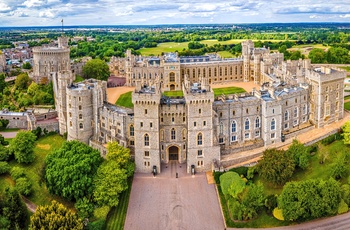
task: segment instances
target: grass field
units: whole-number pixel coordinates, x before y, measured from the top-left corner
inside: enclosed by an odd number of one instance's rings
[[[229,52],[227,51],[219,51],[218,54],[223,58],[234,58],[235,56]]]
[[[127,212],[130,195],[131,190],[132,186],[132,178],[129,178],[128,183],[128,189],[122,193],[119,197],[119,203],[117,207],[112,208],[112,209],[108,215],[107,220],[107,229],[114,230],[123,230]]]
[[[179,91],[166,91],[162,94],[168,97],[183,97],[184,95],[182,90],[177,90]]]
[[[350,111],[350,102],[346,102],[345,104],[344,102],[344,109]]]
[[[50,204],[52,199],[54,199],[68,207],[71,208],[73,207],[73,203],[67,201],[57,196],[51,195],[48,191],[44,183],[41,182],[41,178],[42,168],[44,165],[45,158],[47,154],[56,149],[60,148],[65,140],[61,136],[57,135],[54,135],[46,137],[40,138],[36,143],[34,150],[35,158],[33,162],[29,164],[20,164],[13,160],[9,163],[12,168],[16,166],[25,169],[25,173],[32,183],[33,192],[28,198],[34,203],[38,205],[45,205]],[[6,175],[1,177],[0,188],[0,192],[5,188],[2,186],[14,185],[14,182],[10,176]]]
[[[133,108],[134,104],[133,106],[132,99],[132,92],[128,92],[123,94],[121,94],[116,103],[116,105],[128,108]]]
[[[166,53],[169,52],[181,51],[185,48],[186,50],[188,47],[188,43],[190,42],[175,43],[177,42],[168,42],[164,43],[159,43],[157,47],[147,48],[142,48],[139,50],[143,56],[154,56],[161,55],[162,52]],[[209,46],[213,46],[215,44],[219,44],[219,43],[223,45],[234,44],[238,44],[248,39],[234,39],[225,41],[211,40],[204,40],[200,41],[200,43],[205,44]],[[263,42],[266,41],[277,42],[286,41],[284,40],[259,40]],[[252,40],[255,41],[259,41],[257,40]]]
[[[242,93],[246,92],[243,88],[237,87],[227,87],[223,88],[217,88],[213,89],[214,93],[215,98],[216,97],[219,96],[223,94],[227,95],[231,94]]]

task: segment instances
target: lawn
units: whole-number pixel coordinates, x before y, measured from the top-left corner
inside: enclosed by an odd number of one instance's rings
[[[188,47],[188,42],[177,43],[175,42],[167,42],[165,43],[159,43],[157,47],[147,48],[142,48],[138,51],[140,51],[142,55],[147,56],[154,56],[161,55],[163,51],[165,53],[172,52],[181,51],[185,48],[186,50]]]
[[[217,88],[213,89],[214,93],[214,95],[215,97],[220,96],[223,94],[227,95],[231,94],[242,93],[246,92],[243,88],[237,87],[227,87],[223,88]]]
[[[344,109],[350,111],[350,102],[346,102],[345,104],[344,102]]]
[[[163,92],[163,95],[169,97],[183,97],[184,95],[182,90],[179,90],[175,91],[167,91]]]
[[[350,99],[350,95],[346,96],[345,95],[344,100],[346,100]]]
[[[337,140],[329,145],[325,146],[324,151],[328,151],[328,156],[323,164],[319,164],[318,153],[314,154],[310,159],[308,168],[304,170],[298,169],[294,172],[293,176],[289,181],[300,181],[310,179],[321,179],[326,180],[331,177],[332,165],[334,159],[342,152],[346,151],[350,151],[350,149],[348,146],[344,145],[343,140]],[[242,227],[247,228],[252,227],[256,228],[269,227],[274,227],[286,225],[291,224],[297,224],[293,222],[289,223],[285,221],[279,221],[270,215],[267,215],[264,210],[256,219],[250,221],[244,222],[235,222],[231,220],[229,216],[225,198],[221,191],[220,185],[218,185],[218,189],[221,202],[226,221],[228,227]],[[262,183],[264,187],[264,191],[265,195],[270,195],[279,194],[282,192],[283,186],[275,186],[256,175],[253,180],[254,183]],[[347,175],[342,179],[338,181],[342,184],[347,183]],[[348,166],[348,172],[350,172],[350,166]]]
[[[117,207],[112,208],[108,215],[107,220],[107,229],[116,230],[122,230],[124,227],[128,206],[132,184],[132,179],[134,178],[129,178],[128,183],[128,189],[121,194],[120,193],[119,200],[120,198],[119,203]]]
[[[133,108],[134,106],[132,102],[132,92],[128,92],[123,94],[121,94],[116,103],[117,106],[120,106],[128,108]]]
[[[216,52],[223,58],[234,58],[235,56],[229,52],[227,51],[218,51],[220,52]]]
[[[32,183],[33,193],[27,198],[37,205],[45,205],[50,204],[52,199],[54,199],[68,207],[72,208],[74,204],[59,197],[50,194],[47,189],[45,183],[42,183],[41,177],[42,171],[44,164],[46,155],[52,151],[56,149],[60,148],[65,140],[61,136],[57,135],[53,135],[51,136],[43,137],[38,140],[34,149],[35,158],[33,162],[29,164],[20,164],[13,160],[9,163],[11,167],[17,166],[25,169],[26,174]],[[5,179],[7,182],[7,184],[14,184],[10,176],[6,176]],[[0,191],[4,185],[4,183],[0,183]]]
[[[342,67],[338,67],[345,70],[348,72],[350,72],[350,66],[344,66]]]

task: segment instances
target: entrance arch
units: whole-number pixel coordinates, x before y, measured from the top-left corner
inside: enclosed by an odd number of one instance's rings
[[[170,86],[170,91],[174,91],[175,90],[175,86],[176,85],[172,84]]]
[[[179,148],[176,146],[172,146],[168,148],[168,158],[169,162],[170,160],[174,160],[179,161]]]

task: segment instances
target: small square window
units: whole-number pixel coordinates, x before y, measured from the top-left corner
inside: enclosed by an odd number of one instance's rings
[[[206,121],[203,121],[203,126],[206,126]]]
[[[203,154],[202,150],[198,150],[197,153],[198,156],[203,156]]]
[[[194,127],[196,127],[196,122],[194,122]]]
[[[249,139],[250,137],[250,133],[245,133],[245,139]]]
[[[145,151],[144,154],[145,157],[149,157],[150,156],[149,151]]]
[[[153,123],[151,121],[150,123],[150,128],[154,127],[153,126]]]
[[[275,133],[271,133],[271,139],[275,139]]]
[[[143,122],[140,122],[140,127],[143,127]]]

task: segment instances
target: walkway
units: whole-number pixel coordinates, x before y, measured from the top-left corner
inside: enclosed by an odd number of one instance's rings
[[[165,229],[169,230],[182,229],[201,230],[224,229],[224,225],[219,203],[214,184],[208,184],[206,178],[205,173],[199,173],[194,176],[186,173],[186,166],[174,162],[167,165],[163,165],[161,173],[154,178],[152,174],[140,174],[136,173],[134,177],[126,219],[124,227],[125,230],[144,229],[161,230]],[[176,171],[179,175],[176,179]]]
[[[19,131],[16,131],[12,132],[0,132],[0,136],[1,135],[5,138],[15,138],[18,132]]]

